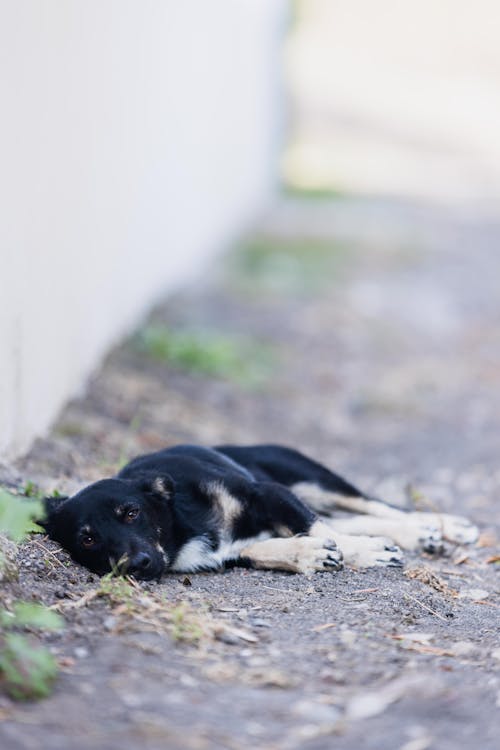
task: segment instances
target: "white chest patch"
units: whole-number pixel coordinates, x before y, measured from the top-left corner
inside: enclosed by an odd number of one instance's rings
[[[222,539],[216,550],[211,549],[209,541],[205,536],[196,537],[185,544],[181,549],[169,569],[176,572],[194,572],[198,570],[219,568],[224,562],[237,559],[244,548],[255,542],[271,538],[272,534],[268,532],[263,532],[254,537],[230,541]]]

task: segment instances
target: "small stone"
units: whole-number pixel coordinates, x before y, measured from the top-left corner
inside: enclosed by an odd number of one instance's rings
[[[83,647],[76,647],[74,650],[74,654],[76,658],[81,659],[87,658],[89,656],[89,652],[87,648]]]
[[[140,695],[131,693],[125,693],[120,697],[125,705],[130,708],[135,708],[140,707],[142,703],[142,699]]]
[[[199,685],[199,681],[190,675],[186,674],[181,674],[179,678],[179,680],[180,684],[184,686],[184,687],[193,688],[197,687]]]
[[[340,712],[337,708],[313,701],[305,700],[293,704],[292,711],[296,716],[307,719],[312,722],[316,722],[322,724],[334,724],[339,720]]]
[[[477,646],[473,643],[469,641],[461,641],[454,644],[452,648],[453,652],[456,656],[468,656],[472,654],[477,651]]]
[[[251,625],[257,627],[268,628],[272,627],[270,623],[260,618],[256,618],[251,620]]]

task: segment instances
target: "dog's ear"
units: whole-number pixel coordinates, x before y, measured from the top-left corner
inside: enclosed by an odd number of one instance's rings
[[[139,490],[149,499],[151,499],[157,503],[164,504],[171,500],[174,494],[175,486],[171,477],[167,475],[150,475],[139,480]]]
[[[49,535],[54,531],[59,513],[62,505],[69,499],[68,496],[52,496],[43,498],[42,502],[44,511],[43,517],[39,519],[36,519],[36,523],[45,529]]]

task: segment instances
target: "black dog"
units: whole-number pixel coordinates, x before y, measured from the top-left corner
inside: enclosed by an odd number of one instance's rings
[[[70,552],[74,560],[100,575],[113,570],[143,579],[159,578],[165,571],[196,571],[222,568],[225,563],[250,564],[256,567],[306,573],[321,570],[335,571],[342,567],[342,560],[359,567],[402,565],[401,548],[439,551],[444,540],[469,544],[477,540],[478,530],[462,517],[424,513],[407,513],[364,494],[339,476],[295,450],[273,445],[244,447],[222,446],[212,449],[186,445],[178,446],[134,459],[113,478],[96,482],[70,498],[46,498],[46,519],[41,522],[50,536]],[[335,507],[362,515],[332,521],[329,516]]]

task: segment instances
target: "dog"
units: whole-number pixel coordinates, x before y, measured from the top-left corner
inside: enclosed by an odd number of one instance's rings
[[[45,518],[40,521],[50,537],[62,545],[74,560],[99,575],[113,572],[145,580],[159,579],[166,572],[195,572],[221,569],[230,564],[303,573],[340,570],[344,563],[359,568],[376,566],[402,567],[404,550],[442,551],[444,541],[469,545],[478,539],[478,529],[465,518],[444,514],[406,512],[366,494],[334,472],[293,449],[277,445],[199,447],[191,445],[180,445],[132,459],[115,477],[97,481],[71,497],[45,497]],[[336,508],[355,514],[349,517],[331,518]]]

